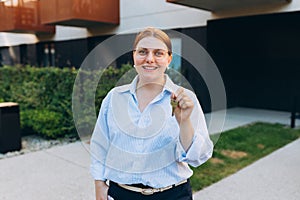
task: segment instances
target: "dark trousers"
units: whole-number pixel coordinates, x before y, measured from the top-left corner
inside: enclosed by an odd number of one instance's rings
[[[109,195],[115,199],[113,200],[192,200],[192,190],[190,185],[190,181],[188,179],[188,182],[177,186],[170,189],[162,192],[158,192],[151,195],[144,195],[138,192],[131,191],[123,188],[121,187],[117,184],[113,182],[110,182],[110,186],[108,192]]]

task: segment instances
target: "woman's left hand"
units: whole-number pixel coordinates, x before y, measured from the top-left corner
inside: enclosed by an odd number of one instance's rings
[[[189,120],[189,119],[194,107],[194,103],[192,99],[185,93],[184,88],[180,87],[176,92],[176,94],[172,93],[171,98],[175,100],[178,104],[174,111],[175,116],[178,123],[180,126],[180,123],[185,121]]]

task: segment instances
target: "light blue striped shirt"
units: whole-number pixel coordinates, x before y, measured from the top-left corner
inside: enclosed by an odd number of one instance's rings
[[[90,151],[91,149],[91,174],[95,180],[109,180],[123,184],[130,184],[141,183],[156,188],[165,187],[179,182],[190,177],[193,173],[188,165],[196,167],[204,163],[212,156],[213,144],[210,140],[203,112],[199,103],[194,93],[189,90],[185,89],[185,91],[193,100],[195,105],[191,117],[192,124],[195,131],[193,140],[191,145],[187,152],[183,148],[179,139],[179,127],[174,115],[172,117],[172,109],[170,103],[170,96],[179,88],[166,74],[166,83],[161,93],[145,108],[142,113],[139,109],[135,91],[138,77],[135,78],[132,83],[127,85],[116,87],[109,92],[103,101],[101,107],[91,140]]]

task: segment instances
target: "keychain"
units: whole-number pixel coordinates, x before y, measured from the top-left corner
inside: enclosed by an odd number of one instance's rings
[[[178,104],[175,99],[171,98],[170,105],[171,103],[172,109],[172,116],[174,116],[174,112]]]

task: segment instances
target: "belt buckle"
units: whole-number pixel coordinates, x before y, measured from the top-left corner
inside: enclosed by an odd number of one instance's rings
[[[150,195],[154,194],[154,190],[149,188],[144,188],[146,189],[142,189],[141,193],[144,195]]]

